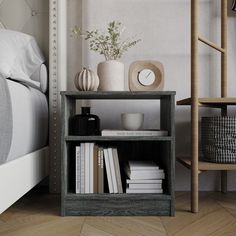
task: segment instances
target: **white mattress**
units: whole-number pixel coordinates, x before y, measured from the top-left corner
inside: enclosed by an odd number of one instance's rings
[[[9,80],[8,79],[8,84],[12,103],[13,123],[13,133],[11,146],[9,154],[7,160],[7,162],[15,159],[39,149],[43,147],[47,144],[48,140],[48,105],[46,96],[38,90],[31,88],[25,86],[19,83]]]

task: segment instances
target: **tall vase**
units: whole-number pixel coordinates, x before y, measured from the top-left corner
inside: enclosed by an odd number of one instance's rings
[[[125,89],[124,68],[124,64],[118,61],[114,60],[108,60],[110,61],[105,61],[98,64],[97,71],[98,77],[99,75],[100,83],[98,89],[98,90],[103,91],[124,91]]]

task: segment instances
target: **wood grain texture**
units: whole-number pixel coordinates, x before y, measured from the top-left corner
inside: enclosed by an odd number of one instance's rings
[[[200,37],[198,37],[199,41],[200,41],[213,48],[222,53],[226,53],[225,52],[224,48],[222,48],[218,46],[214,43],[203,37],[198,36]]]
[[[79,91],[73,92],[75,91],[62,91],[61,94],[63,96],[69,96],[74,99],[159,99],[163,97],[163,96],[174,95],[177,93],[173,91],[160,91],[144,92],[146,91],[139,92],[119,91],[105,92],[101,92],[83,91]]]
[[[60,200],[59,196],[36,192],[31,192],[21,199],[5,212],[0,215],[0,236],[42,236],[40,235],[48,236],[111,236],[179,236],[177,235],[186,236],[192,235],[199,236],[220,236],[225,235],[230,236],[234,236],[236,231],[236,192],[232,193],[223,194],[219,192],[215,193],[211,192],[200,192],[200,210],[198,214],[192,214],[189,209],[190,197],[190,192],[176,192],[176,216],[174,217],[81,217],[63,217],[59,216]]]
[[[84,142],[99,141],[138,141],[170,141],[174,140],[174,137],[172,136],[159,136],[161,137],[155,136],[66,136],[65,139],[67,141],[74,141],[76,142],[80,141]]]
[[[210,98],[198,98],[198,105],[200,106],[204,105],[213,106],[219,106],[219,107],[223,106],[232,105],[236,105],[236,98],[229,97],[225,98],[217,97],[213,98],[214,97]],[[177,101],[177,105],[191,105],[191,98],[187,98],[182,100]]]
[[[139,215],[143,216],[170,215],[171,197],[167,195],[155,194],[87,194],[89,195],[81,194],[82,195],[75,194],[71,194],[70,196],[65,198],[65,214],[73,216],[79,215],[86,216],[96,216],[111,215],[120,216]]]
[[[236,170],[236,164],[223,164],[213,163],[199,160],[199,171],[214,170]],[[186,157],[177,157],[177,160],[186,167],[189,168],[191,167],[191,162],[190,158]]]

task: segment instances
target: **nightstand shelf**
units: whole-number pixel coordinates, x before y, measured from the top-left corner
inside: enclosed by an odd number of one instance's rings
[[[169,136],[162,136],[158,137],[154,136],[66,136],[65,139],[65,141],[75,141],[73,142],[80,141],[108,141],[106,142],[113,141],[172,141],[173,139],[173,137]]]
[[[61,165],[62,173],[61,206],[61,214],[65,216],[69,215],[73,216],[78,215],[121,215],[154,216],[158,215],[171,216],[175,215],[175,191],[174,187],[175,167],[175,92],[171,91],[162,91],[158,92],[61,92],[62,98],[62,161]],[[163,194],[129,194],[125,193],[121,194],[110,194],[106,188],[104,194],[75,194],[75,147],[85,142],[93,142],[102,146],[115,146],[118,150],[120,163],[122,164],[129,160],[154,160],[165,172],[165,178],[163,181]],[[112,100],[122,100],[119,102],[124,102],[127,100],[156,100],[161,102],[156,104],[160,104],[160,129],[168,131],[168,136],[75,136],[69,135],[69,118],[75,115],[76,100],[85,100],[83,99],[96,100],[109,100],[112,104]],[[122,181],[124,191],[126,188],[124,171],[121,170]]]

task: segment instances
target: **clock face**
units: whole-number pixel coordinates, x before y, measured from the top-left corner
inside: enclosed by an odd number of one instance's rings
[[[145,69],[141,70],[138,74],[138,80],[140,84],[144,86],[148,86],[152,85],[155,81],[156,77],[155,79],[155,75],[153,71],[149,69]]]

